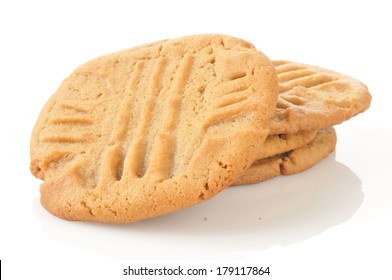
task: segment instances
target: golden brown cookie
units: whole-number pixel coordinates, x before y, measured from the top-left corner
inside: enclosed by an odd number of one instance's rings
[[[42,205],[50,212],[64,219],[122,223],[136,221],[176,211],[209,199],[221,191],[253,163],[268,133],[266,122],[273,115],[277,98],[277,80],[273,65],[268,58],[244,40],[222,35],[199,35],[158,42],[100,57],[77,68],[60,86],[44,107],[34,128],[31,139],[31,171],[35,176],[44,180],[40,188]]]
[[[258,183],[282,174],[283,175],[295,174],[303,171],[313,166],[326,157],[335,150],[336,142],[336,134],[334,129],[332,127],[320,130],[312,141],[304,146],[286,153],[276,156],[258,160],[238,178],[234,182],[232,185],[237,185]]]
[[[309,131],[300,131],[296,133],[291,134],[287,134],[269,135],[266,139],[263,146],[261,148],[257,153],[257,158],[260,159],[270,157],[287,152],[303,146],[307,144],[315,138],[317,134],[318,130],[311,130]]]
[[[366,86],[358,80],[336,72],[322,68],[294,62],[284,61],[273,61],[278,76],[279,84],[279,91],[276,112],[269,124],[270,134],[288,134],[303,130],[309,130],[329,127],[340,123],[364,111],[370,106],[371,100],[371,96]]]

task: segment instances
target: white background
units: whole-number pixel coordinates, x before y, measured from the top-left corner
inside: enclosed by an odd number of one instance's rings
[[[270,266],[271,275],[264,279],[392,279],[392,243],[391,124],[391,76],[392,72],[391,9],[386,1],[125,1],[1,1],[0,8],[0,88],[1,120],[0,169],[1,174],[0,197],[0,255],[4,279],[127,279],[122,274],[122,268],[143,266],[156,267],[166,266],[203,267],[212,269],[220,265]],[[47,213],[39,204],[39,181],[29,173],[29,141],[31,130],[42,107],[64,78],[81,63],[100,55],[164,38],[170,38],[199,33],[224,33],[249,40],[272,59],[285,59],[323,66],[356,77],[367,84],[373,96],[371,108],[366,112],[336,127],[338,135],[337,151],[315,167],[301,174],[277,178],[258,185],[230,188],[212,200],[178,213],[134,224],[114,225],[64,221]],[[210,274],[206,279],[218,278]],[[238,276],[232,279],[246,279]]]

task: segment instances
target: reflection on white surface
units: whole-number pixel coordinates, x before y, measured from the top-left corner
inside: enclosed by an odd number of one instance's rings
[[[125,259],[175,259],[198,258],[202,259],[227,258],[241,258],[244,252],[251,252],[265,249],[278,244],[284,246],[303,241],[349,219],[361,205],[364,196],[361,187],[361,181],[349,168],[335,160],[333,154],[311,169],[299,174],[280,177],[255,185],[232,187],[211,200],[180,212],[132,224],[120,225],[64,221],[46,212],[41,206],[37,197],[33,203],[33,214],[42,221],[42,229],[50,238],[91,250],[109,257]]]

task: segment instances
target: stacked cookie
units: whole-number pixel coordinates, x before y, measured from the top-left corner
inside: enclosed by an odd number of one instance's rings
[[[364,111],[370,106],[371,96],[363,83],[350,77],[325,69],[300,63],[285,61],[273,61],[279,82],[278,99],[275,115],[270,121],[268,125],[271,134],[265,143],[266,150],[271,151],[268,155],[262,154],[258,160],[238,178],[234,181],[235,185],[260,182],[282,174],[292,174],[300,172],[316,164],[334,150],[336,145],[336,133],[332,126],[349,119],[359,113]]]
[[[51,213],[65,219],[121,223],[137,221],[181,210],[211,198],[232,184],[254,183],[279,175],[299,172],[318,162],[335,148],[336,136],[332,126],[346,120],[367,109],[372,98],[362,83],[349,77],[321,68],[284,61],[271,61],[250,43],[237,38],[221,35],[197,35],[177,39],[161,41],[103,56],[86,63],[75,70],[60,86],[44,107],[33,130],[31,141],[31,172],[44,181],[40,188],[42,205]]]

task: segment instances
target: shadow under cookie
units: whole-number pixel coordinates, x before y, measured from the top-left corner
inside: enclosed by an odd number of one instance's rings
[[[255,185],[229,188],[212,200],[176,213],[132,224],[117,225],[93,223],[71,222],[60,220],[49,214],[40,207],[38,197],[33,202],[33,213],[42,223],[42,229],[51,238],[65,243],[79,246],[106,256],[122,259],[190,259],[194,258],[211,259],[215,258],[238,259],[244,251],[253,252],[261,250],[277,245],[285,246],[304,241],[350,219],[359,208],[364,198],[361,181],[355,173],[346,166],[336,161],[332,153],[328,158],[305,172],[285,177],[280,177]]]

